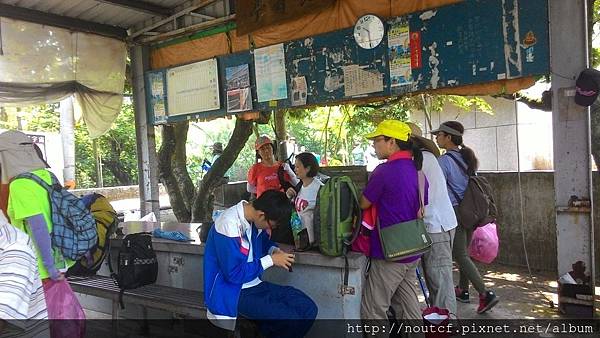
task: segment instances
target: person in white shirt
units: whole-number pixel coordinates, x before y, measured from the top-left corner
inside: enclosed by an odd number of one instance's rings
[[[425,206],[424,219],[428,232],[433,243],[430,251],[426,252],[422,258],[422,263],[427,286],[430,293],[430,303],[434,306],[447,309],[452,313],[456,313],[457,309],[452,272],[452,249],[457,221],[447,190],[445,177],[437,159],[440,154],[439,150],[433,141],[423,137],[420,128],[413,123],[408,123],[411,129],[411,136],[413,140],[423,151],[423,165],[422,170],[429,182],[428,198],[429,204]]]
[[[297,192],[295,188],[289,188],[286,192],[287,198],[294,198],[294,205],[302,224],[302,231],[298,234],[299,242],[297,249],[308,249],[315,241],[313,221],[314,223],[314,211],[319,190],[322,185],[321,181],[315,178],[319,170],[319,165],[317,159],[312,153],[305,152],[296,155],[295,164],[295,174],[303,183]]]
[[[9,224],[1,210],[0,213],[0,337],[49,337],[48,316],[43,287],[39,276],[36,256],[33,250],[33,243],[28,235]]]

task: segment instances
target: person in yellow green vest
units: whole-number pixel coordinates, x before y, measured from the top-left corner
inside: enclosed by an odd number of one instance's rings
[[[42,186],[30,179],[24,178],[13,179],[22,173],[32,173],[51,185],[52,182],[48,166],[32,141],[27,135],[19,131],[10,130],[0,134],[0,159],[1,183],[9,185],[8,203],[6,211],[12,225],[26,233],[33,239],[35,245],[39,274],[42,280],[46,279],[59,280],[64,278],[64,272],[75,263],[63,257],[60,251],[52,246],[51,235],[53,228],[50,202],[48,193]]]

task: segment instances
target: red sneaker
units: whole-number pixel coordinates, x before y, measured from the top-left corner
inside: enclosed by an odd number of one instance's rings
[[[477,314],[482,314],[494,307],[499,301],[499,299],[495,294],[493,291],[486,291],[485,293],[481,294],[480,295],[480,299],[479,306],[477,310]]]

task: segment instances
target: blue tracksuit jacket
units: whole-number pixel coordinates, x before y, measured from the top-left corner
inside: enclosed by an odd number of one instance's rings
[[[270,240],[266,232],[258,229],[244,218],[243,206],[246,202],[242,201],[236,205],[228,209],[216,220],[214,225],[209,232],[205,248],[204,259],[204,293],[208,319],[216,325],[225,329],[234,330],[238,309],[238,302],[241,289],[243,284],[257,281],[265,270],[274,264],[269,254],[278,246]],[[252,251],[252,261],[248,262],[248,255]],[[251,227],[251,239],[248,235]]]

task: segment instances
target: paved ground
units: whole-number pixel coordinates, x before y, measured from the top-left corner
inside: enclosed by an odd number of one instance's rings
[[[458,317],[466,318],[517,319],[550,318],[560,318],[557,307],[551,305],[551,301],[556,305],[558,300],[556,279],[552,274],[541,272],[534,272],[533,283],[526,268],[512,267],[496,264],[491,265],[478,265],[483,276],[487,287],[495,291],[501,301],[493,309],[482,315],[475,313],[479,301],[476,291],[471,287],[471,304],[458,303]],[[458,281],[458,271],[455,271],[454,281]]]

